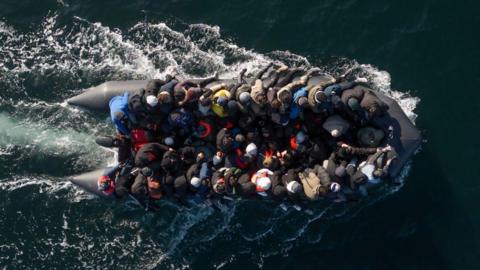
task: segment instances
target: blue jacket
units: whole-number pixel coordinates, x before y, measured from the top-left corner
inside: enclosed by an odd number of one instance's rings
[[[290,119],[296,119],[299,117],[300,113],[302,110],[302,108],[297,105],[297,102],[299,98],[303,97],[307,97],[308,93],[307,89],[306,87],[302,87],[295,92],[293,96],[293,102],[291,103],[290,110]]]
[[[130,93],[126,92],[121,96],[116,96],[111,99],[109,103],[111,120],[116,127],[117,131],[124,135],[129,135],[130,131],[124,124],[121,120],[116,118],[115,115],[118,112],[123,112],[127,119],[131,119],[130,118],[128,107],[128,104],[129,94]]]

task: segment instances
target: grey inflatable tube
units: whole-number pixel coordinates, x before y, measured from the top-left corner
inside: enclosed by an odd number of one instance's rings
[[[391,171],[391,176],[396,177],[401,171],[403,167],[421,143],[421,137],[420,133],[395,100],[379,92],[374,93],[389,106],[388,112],[383,118],[376,119],[375,126],[381,127],[385,131],[390,129],[392,133],[385,141],[385,143],[391,145],[396,151],[398,155],[398,160],[392,164]],[[126,91],[132,93],[140,89],[145,87],[148,81],[144,80],[132,80],[130,81],[111,81],[86,89],[80,94],[67,100],[68,104],[106,113],[109,111],[109,101],[113,96],[121,95]],[[103,169],[99,169],[94,171],[72,177],[71,182],[91,193],[104,197],[114,198],[104,194],[97,189],[97,179],[103,174]],[[316,84],[320,81],[328,79],[328,75],[313,76],[309,81],[309,85]],[[225,83],[230,84],[235,80],[220,80],[211,84]]]

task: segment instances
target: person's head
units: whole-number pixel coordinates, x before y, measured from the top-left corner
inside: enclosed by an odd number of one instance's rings
[[[162,80],[153,79],[148,82],[145,88],[145,91],[149,93],[155,93],[159,90],[162,85]]]
[[[229,148],[232,144],[233,140],[232,137],[228,136],[224,136],[222,139],[222,146],[225,148]]]
[[[194,188],[199,188],[201,184],[201,179],[195,176],[191,178],[190,183]]]
[[[320,185],[321,186],[317,186],[316,191],[316,193],[319,195],[317,196],[323,197],[327,195],[328,191],[327,187]]]
[[[222,96],[218,97],[216,100],[216,104],[223,107],[226,107],[228,103],[228,99]]]
[[[257,154],[257,146],[253,143],[249,143],[246,148],[246,154],[253,156],[256,156]]]
[[[211,105],[211,99],[207,98],[204,98],[199,100],[199,105],[203,106],[204,107],[210,107]]]
[[[283,104],[290,104],[292,100],[292,95],[290,91],[282,91],[278,92],[278,100]]]
[[[166,104],[171,103],[172,99],[170,93],[166,91],[162,91],[158,93],[157,98],[159,104]]]
[[[236,135],[235,136],[235,140],[237,143],[241,143],[245,142],[246,139],[244,135],[240,133]]]
[[[337,138],[341,136],[341,132],[337,129],[332,129],[330,133],[332,137]]]
[[[192,101],[196,100],[200,97],[202,93],[202,89],[197,87],[192,87],[187,90],[186,95],[187,100]]]
[[[273,99],[270,103],[272,108],[275,109],[279,109],[281,105],[281,102],[277,99]]]
[[[267,196],[266,191],[268,191],[271,187],[271,181],[269,177],[262,177],[256,180],[256,189],[258,194],[262,196]]]
[[[261,128],[261,133],[263,137],[268,138],[270,137],[271,133],[271,131],[269,127],[265,126]]]
[[[220,156],[216,155],[214,155],[212,159],[213,165],[216,166],[222,162],[222,158]]]
[[[297,101],[297,105],[302,108],[307,108],[309,106],[308,102],[308,98],[306,97],[300,97]]]
[[[315,94],[314,98],[316,103],[321,103],[326,101],[328,97],[327,96],[323,91],[319,90],[315,93]]]
[[[151,168],[147,167],[143,167],[140,172],[141,172],[142,175],[146,177],[153,177],[154,173],[154,172]]]
[[[172,146],[174,145],[174,141],[173,137],[172,137],[168,136],[170,137],[165,137],[164,140],[164,144],[168,146]]]
[[[360,110],[360,105],[358,99],[354,97],[350,97],[347,102],[348,106],[352,111],[356,111]]]
[[[224,177],[217,179],[216,183],[212,187],[215,193],[216,192],[218,194],[224,194],[226,190],[225,181]]]
[[[301,144],[305,142],[307,138],[307,135],[302,131],[300,131],[296,134],[295,139],[297,144]]]
[[[232,115],[236,113],[238,109],[238,106],[237,101],[233,100],[229,100],[227,104],[228,111],[229,115]]]
[[[261,93],[257,95],[257,102],[261,105],[263,105],[267,103],[267,98],[265,94]]]
[[[377,105],[372,105],[372,106],[368,108],[368,113],[372,116],[376,116],[380,114],[380,110],[381,111],[379,106]]]
[[[339,183],[333,182],[330,185],[330,191],[334,192],[335,193],[340,191],[341,187],[341,185]]]
[[[344,177],[346,174],[346,170],[344,166],[338,166],[335,170],[335,175],[338,177]]]
[[[251,96],[250,93],[246,92],[242,92],[239,96],[239,102],[244,105],[249,105],[251,100]]]
[[[295,181],[290,181],[287,185],[286,187],[288,191],[290,194],[299,195],[303,189],[299,182]]]
[[[156,98],[154,95],[148,95],[146,98],[146,102],[149,107],[153,107],[157,106],[158,102],[157,96]]]

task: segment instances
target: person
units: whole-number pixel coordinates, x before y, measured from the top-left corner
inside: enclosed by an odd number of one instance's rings
[[[129,93],[125,92],[122,96],[116,96],[112,98],[109,102],[109,106],[111,119],[116,128],[118,134],[125,137],[130,137],[130,129],[133,121],[134,123],[133,117],[130,113],[128,107]]]
[[[104,170],[104,171],[101,176],[97,179],[97,186],[99,191],[108,196],[114,195],[118,185],[116,185],[120,169],[119,166],[113,166],[115,167],[110,167]]]
[[[153,170],[145,166],[136,176],[133,183],[131,187],[131,192],[133,196],[141,202],[143,202],[148,199],[152,199],[157,200],[162,198],[163,194],[162,187],[160,183],[159,174],[155,174]]]
[[[358,85],[350,89],[343,91],[341,95],[341,100],[343,104],[342,108],[344,108],[344,116],[351,121],[355,123],[359,126],[364,126],[367,122],[367,112],[360,105],[360,103],[363,98],[366,91],[370,91],[367,88],[361,85]]]
[[[323,90],[326,96],[329,97],[333,95],[341,96],[343,91],[347,89],[349,89],[360,83],[366,83],[368,79],[364,78],[358,78],[353,81],[342,81],[329,85]]]
[[[128,102],[128,106],[129,112],[135,116],[136,122],[136,126],[144,129],[153,130],[156,128],[163,119],[163,114],[160,107],[157,97],[154,95],[147,95],[145,89],[141,89],[129,96]]]
[[[308,97],[307,99],[308,92],[306,87],[303,87],[294,92],[293,97],[293,101],[291,106],[290,113],[289,115],[290,119],[294,120],[300,117],[300,115],[305,108],[308,108],[309,104],[308,103]]]
[[[257,171],[256,173],[252,175],[251,180],[252,183],[255,184],[257,194],[263,197],[268,197],[271,190],[272,184],[272,180],[269,178],[274,174],[273,172],[269,170],[264,168]]]
[[[175,106],[180,107],[185,105],[190,102],[195,101],[200,98],[203,93],[209,91],[205,87],[210,83],[218,80],[218,75],[216,72],[215,75],[211,77],[203,78],[205,79],[190,80],[186,80],[179,82],[174,86],[173,91],[174,102]]]
[[[388,105],[385,103],[379,98],[371,91],[366,91],[360,103],[361,108],[367,112],[367,119],[371,121],[374,118],[379,117],[385,114],[388,110]]]
[[[293,92],[294,92],[298,89],[306,85],[311,76],[319,71],[318,67],[313,69],[311,69],[298,80],[290,83],[286,85],[279,89],[277,93],[276,92],[277,98],[281,104],[281,110],[285,110],[290,107],[290,105],[293,99]]]
[[[148,167],[154,171],[158,171],[161,166],[161,162],[165,152],[169,151],[173,151],[173,149],[163,144],[157,143],[146,143],[139,149],[135,156],[135,160],[134,162],[136,167],[144,168],[142,167]]]
[[[352,181],[360,186],[360,190],[363,195],[367,194],[367,189],[372,187],[380,183],[382,178],[383,179],[390,175],[390,169],[391,165],[397,158],[397,154],[395,149],[390,146],[387,146],[383,148],[379,148],[377,152],[368,157],[368,159],[360,164],[356,173],[352,177]]]

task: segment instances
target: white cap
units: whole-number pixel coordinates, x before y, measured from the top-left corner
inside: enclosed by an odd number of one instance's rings
[[[339,130],[337,129],[333,129],[331,132],[332,137],[333,137],[335,138],[340,136],[341,135]]]
[[[200,187],[201,183],[201,182],[200,178],[196,177],[192,177],[190,181],[190,183],[193,187],[197,188]]]
[[[303,143],[305,141],[306,137],[307,136],[303,133],[305,132],[299,131],[296,135],[296,143],[299,144]]]
[[[213,159],[213,164],[216,165],[217,165],[222,161],[222,157],[221,159],[218,155],[214,155],[212,161]]]
[[[340,191],[341,187],[339,183],[334,182],[330,184],[330,189],[332,192],[336,192]]]
[[[250,155],[255,156],[257,155],[257,146],[253,143],[251,143],[247,145],[246,149],[246,153]]]
[[[154,107],[158,104],[158,98],[153,95],[149,95],[146,97],[146,101],[149,106]]]
[[[287,185],[286,187],[288,191],[289,192],[295,194],[300,191],[301,185],[296,181],[290,181]]]
[[[167,137],[164,139],[164,143],[168,146],[173,146],[174,144],[174,139],[171,137]]]
[[[268,190],[271,188],[271,182],[270,178],[266,177],[262,177],[256,180],[257,190],[261,192]]]

